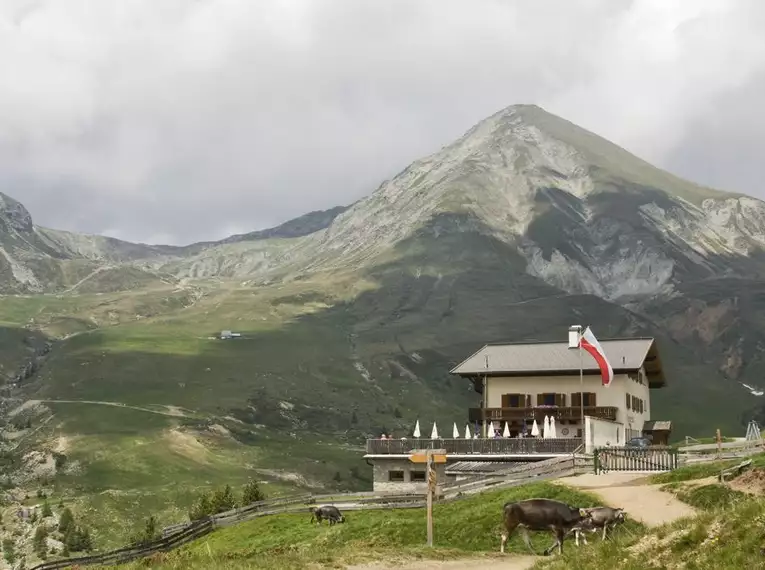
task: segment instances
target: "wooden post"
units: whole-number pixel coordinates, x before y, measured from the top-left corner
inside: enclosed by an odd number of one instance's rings
[[[427,468],[426,475],[428,483],[427,498],[427,547],[433,547],[433,517],[432,512],[434,488],[435,476],[435,472],[432,467],[432,454],[431,450],[428,450],[427,457]]]
[[[409,457],[410,461],[414,463],[426,463],[426,468],[427,490],[426,503],[427,545],[433,547],[433,514],[432,510],[434,497],[437,485],[437,476],[433,464],[446,463],[446,449],[429,449],[427,450],[418,450],[412,451]]]
[[[721,433],[719,427],[716,431],[717,451],[717,459],[721,459],[721,443],[722,445],[721,437]]]

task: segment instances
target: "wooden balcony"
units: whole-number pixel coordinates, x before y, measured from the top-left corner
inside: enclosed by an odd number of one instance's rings
[[[554,417],[556,421],[565,420],[578,421],[581,417],[581,408],[577,406],[570,406],[562,407],[551,406],[547,407],[501,408],[470,408],[469,413],[469,422],[500,421],[519,421],[536,419],[538,423],[544,420],[545,415]],[[603,406],[584,406],[584,415],[612,421],[616,421],[618,408]]]
[[[468,455],[474,454],[479,455],[550,454],[566,454],[574,452],[582,443],[580,438],[551,439],[527,438],[435,439],[367,439],[367,454],[374,455],[397,454],[401,455],[410,453],[415,450],[432,449],[445,449],[447,454]]]

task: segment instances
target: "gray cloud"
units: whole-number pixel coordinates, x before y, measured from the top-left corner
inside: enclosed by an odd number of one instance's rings
[[[0,189],[26,203],[39,224],[142,241],[182,243],[267,227],[308,211],[355,201],[419,156],[433,152],[494,111],[516,102],[536,103],[622,145],[652,162],[703,183],[765,197],[755,165],[765,146],[759,100],[765,99],[765,5],[759,0],[640,1],[590,0],[580,2],[347,0],[132,0],[118,3],[99,0],[0,0]]]

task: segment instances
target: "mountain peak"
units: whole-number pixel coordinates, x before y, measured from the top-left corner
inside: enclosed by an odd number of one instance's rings
[[[625,182],[649,188],[660,189],[699,206],[706,199],[722,199],[742,196],[702,186],[683,179],[656,167],[616,144],[537,105],[531,104],[517,104],[506,107],[476,125],[465,136],[483,129],[491,128],[495,135],[517,137],[527,144],[539,146],[545,143],[567,146],[569,156],[574,157],[593,176],[598,175],[605,183],[619,185]]]
[[[21,203],[1,192],[0,193],[0,224],[7,225],[11,229],[20,232],[31,232],[33,229],[33,223],[31,215],[28,211]]]

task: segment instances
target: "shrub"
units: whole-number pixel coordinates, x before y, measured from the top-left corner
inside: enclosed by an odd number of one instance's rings
[[[226,485],[223,489],[216,491],[213,495],[211,502],[214,514],[230,510],[236,507],[236,500],[230,485]]]
[[[74,525],[74,518],[72,513],[69,508],[65,508],[61,515],[59,522],[58,530],[66,535],[67,531]]]
[[[144,546],[159,538],[160,534],[157,528],[157,522],[154,516],[150,516],[146,521],[145,525],[141,532],[135,535],[130,539],[130,543],[135,545]]]
[[[242,497],[242,506],[244,506],[257,502],[265,500],[266,496],[260,488],[258,482],[250,479],[244,487]]]
[[[10,564],[14,563],[16,559],[15,548],[15,544],[13,540],[7,538],[2,540],[2,544],[5,560]]]
[[[86,527],[78,527],[72,523],[66,532],[64,542],[68,550],[73,552],[82,551],[92,551],[92,540],[89,531]]]

